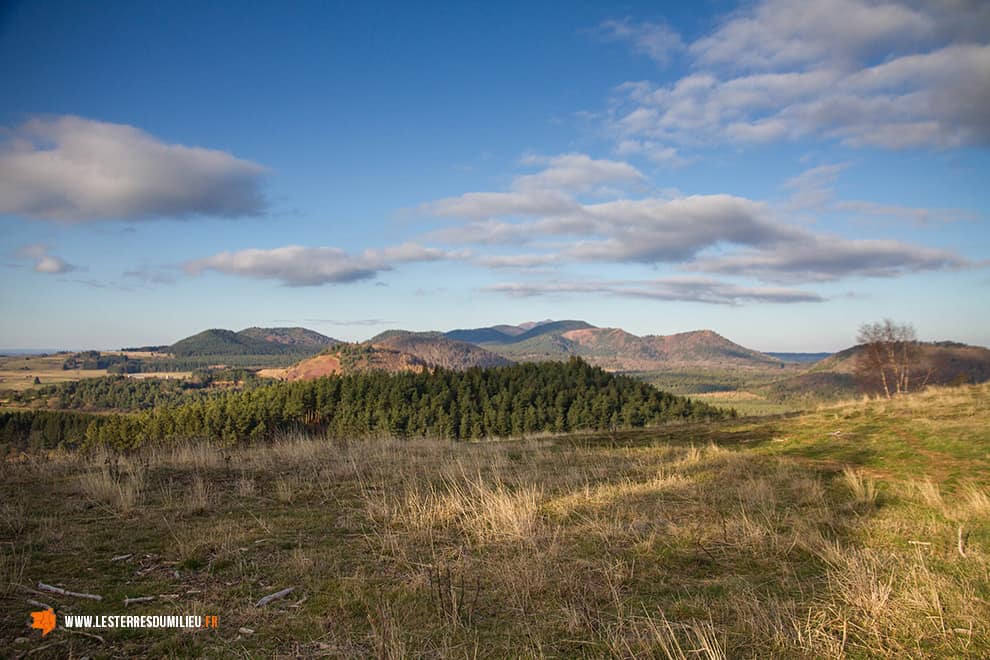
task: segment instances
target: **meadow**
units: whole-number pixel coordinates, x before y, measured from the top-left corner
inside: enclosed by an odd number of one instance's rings
[[[26,355],[24,356],[0,356],[0,390],[22,390],[42,385],[46,385],[88,378],[106,376],[106,369],[64,370],[63,365],[66,355]]]
[[[102,451],[14,456],[0,467],[0,644],[15,657],[161,655],[356,657],[515,657],[714,658],[741,657],[988,657],[990,645],[990,385],[939,388],[889,401],[855,400],[795,415],[708,422],[683,422],[632,431],[542,436],[500,441],[458,442],[424,439],[347,440],[287,434],[271,444],[226,448],[203,443],[148,447],[127,455]],[[44,638],[26,625],[38,602],[53,606],[59,614],[216,614],[218,630],[56,630]],[[38,591],[39,582],[103,597],[99,602]],[[261,598],[292,587],[288,594],[258,607]]]

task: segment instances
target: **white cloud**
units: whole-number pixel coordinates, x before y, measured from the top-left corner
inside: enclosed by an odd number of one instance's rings
[[[834,185],[840,173],[849,166],[845,163],[837,163],[835,164],[826,164],[813,167],[787,180],[784,185],[785,188],[793,191],[788,206],[794,209],[823,209],[834,197]]]
[[[164,143],[132,126],[101,122],[73,116],[53,118],[35,118],[8,132],[8,139],[0,145],[0,213],[65,222],[82,222],[110,219],[138,220],[161,217],[214,216],[232,217],[258,214],[266,208],[261,188],[264,167],[221,151]]]
[[[846,64],[903,47],[905,42],[915,43],[934,38],[934,27],[929,16],[905,3],[858,0],[819,0],[811,3],[798,0],[763,0],[732,16],[712,34],[691,44],[690,51],[701,64],[751,69],[769,69],[827,61],[838,64]]]
[[[926,2],[873,2],[869,0],[762,0],[728,17],[713,33],[694,42],[689,49],[695,69],[669,85],[639,81],[618,86],[606,123],[622,154],[648,143],[651,152],[738,142],[762,142],[808,138],[840,141],[848,146],[891,149],[924,148],[943,149],[990,142],[990,39],[990,5],[962,1]],[[967,23],[986,26],[982,32]]]
[[[553,295],[599,295],[618,296],[660,301],[679,301],[729,305],[748,302],[785,303],[810,302],[820,302],[825,299],[812,292],[776,287],[747,287],[703,277],[677,277],[648,280],[626,281],[607,280],[589,281],[557,281],[526,283],[502,283],[490,286],[486,290],[516,297],[527,297]]]
[[[808,234],[805,240],[769,248],[704,259],[685,264],[685,269],[730,275],[741,275],[775,283],[824,282],[850,277],[893,277],[915,272],[963,268],[973,264],[949,251],[911,245],[895,240],[851,240],[838,237]]]
[[[970,220],[976,219],[973,214],[959,209],[947,209],[912,207],[861,200],[837,200],[834,187],[840,174],[850,166],[847,162],[820,165],[810,168],[786,181],[783,187],[793,192],[784,207],[790,210],[805,210],[838,212],[861,218],[862,216],[883,217],[920,225]]]
[[[972,220],[976,218],[972,213],[958,209],[938,209],[910,207],[900,205],[884,204],[869,201],[857,200],[844,200],[835,202],[832,206],[836,210],[860,215],[888,217],[897,220],[903,220],[918,225],[923,225]]]
[[[81,270],[78,266],[68,263],[60,257],[50,254],[50,246],[43,244],[31,244],[23,247],[16,253],[18,257],[35,261],[33,269],[36,272],[48,274],[63,274],[74,271]]]
[[[581,203],[565,192],[544,190],[515,193],[469,193],[453,200],[471,203],[460,208],[446,200],[424,207],[440,209],[454,218],[460,210],[466,223],[431,233],[430,240],[472,246],[518,246],[524,252],[476,255],[473,263],[493,269],[511,268],[526,269],[582,263],[674,265],[688,271],[726,274],[774,283],[831,281],[847,277],[891,277],[915,272],[969,267],[973,264],[951,252],[894,241],[851,239],[816,233],[804,226],[786,221],[782,213],[793,209],[823,211],[872,213],[913,211],[923,217],[927,210],[837,201],[832,188],[846,163],[818,165],[788,180],[783,188],[793,191],[791,199],[781,207],[741,197],[723,194],[685,196],[676,192],[670,197],[621,198],[597,203]],[[548,192],[555,201],[545,214],[517,214],[519,207],[534,209]],[[539,196],[524,204],[531,194]],[[506,195],[515,203],[505,204]]]
[[[531,190],[524,192],[474,192],[455,197],[442,199],[423,206],[421,210],[436,216],[479,219],[485,219],[497,216],[516,216],[551,215],[563,213],[575,209],[577,205],[565,194],[553,191]]]
[[[637,183],[646,179],[639,170],[625,162],[601,159],[593,159],[584,154],[571,153],[552,157],[529,156],[523,159],[523,163],[529,165],[549,165],[539,173],[516,178],[513,185],[518,190],[565,190],[577,192],[589,192],[606,183]]]
[[[313,286],[354,282],[373,278],[382,272],[392,270],[393,264],[412,262],[468,258],[467,252],[447,252],[414,244],[405,244],[378,250],[367,250],[358,255],[351,255],[336,247],[308,247],[293,245],[270,249],[248,249],[235,252],[225,252],[188,262],[183,266],[188,274],[199,275],[208,270],[239,276],[280,281],[287,286]]]
[[[499,269],[526,269],[539,268],[554,265],[563,262],[563,255],[556,253],[551,254],[527,254],[505,255],[489,255],[477,257],[473,262],[488,268]]]
[[[629,43],[634,52],[645,55],[659,64],[667,64],[674,53],[684,48],[684,44],[680,36],[667,23],[641,22],[634,22],[628,19],[604,21],[598,28],[598,33],[603,39],[611,41],[623,41]]]

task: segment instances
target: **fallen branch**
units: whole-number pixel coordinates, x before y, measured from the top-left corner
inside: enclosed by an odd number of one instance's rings
[[[958,551],[961,556],[964,557],[966,556],[965,551],[965,538],[962,525],[960,525],[958,529]]]
[[[44,644],[33,649],[27,652],[24,657],[29,656],[55,646],[67,643],[67,640],[63,639]]]
[[[257,607],[262,607],[273,601],[284,597],[291,593],[295,590],[295,587],[289,587],[264,597],[259,600],[255,605]]]
[[[112,562],[124,561],[124,560],[128,559],[134,555],[131,554],[123,554],[125,555],[121,555],[113,557],[109,560]]]
[[[39,608],[53,610],[54,608],[50,605],[46,603],[29,598],[25,600],[30,604],[36,607],[41,607]]]
[[[155,600],[155,596],[145,596],[143,597],[139,597],[131,598],[125,597],[124,602],[123,601],[125,607],[130,606],[128,605],[138,603],[149,602]]]
[[[97,640],[101,643],[106,644],[105,639],[100,636],[95,634],[77,630],[72,630],[66,629],[65,632],[72,634],[79,635],[91,638]]]
[[[38,584],[38,589],[61,595],[88,599],[98,601],[102,601],[103,597],[99,595],[68,591],[64,589],[40,582]]]

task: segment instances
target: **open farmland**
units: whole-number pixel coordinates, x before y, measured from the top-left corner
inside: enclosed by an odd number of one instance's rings
[[[106,369],[81,369],[67,370],[63,369],[63,364],[67,355],[62,354],[54,355],[38,355],[0,356],[0,389],[21,390],[37,386],[103,376],[107,373]],[[41,383],[35,383],[36,377]]]

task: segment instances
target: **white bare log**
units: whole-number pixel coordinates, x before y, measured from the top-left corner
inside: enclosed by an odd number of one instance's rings
[[[138,603],[149,602],[155,600],[155,596],[145,596],[143,597],[139,597],[131,598],[125,597],[124,602],[124,607],[134,604]]]
[[[257,607],[262,607],[273,601],[284,597],[291,593],[295,590],[295,587],[289,587],[262,598],[254,605]]]
[[[43,583],[42,581],[37,584],[38,589],[61,595],[88,599],[98,601],[102,601],[103,597],[99,595],[68,591],[64,589]]]

